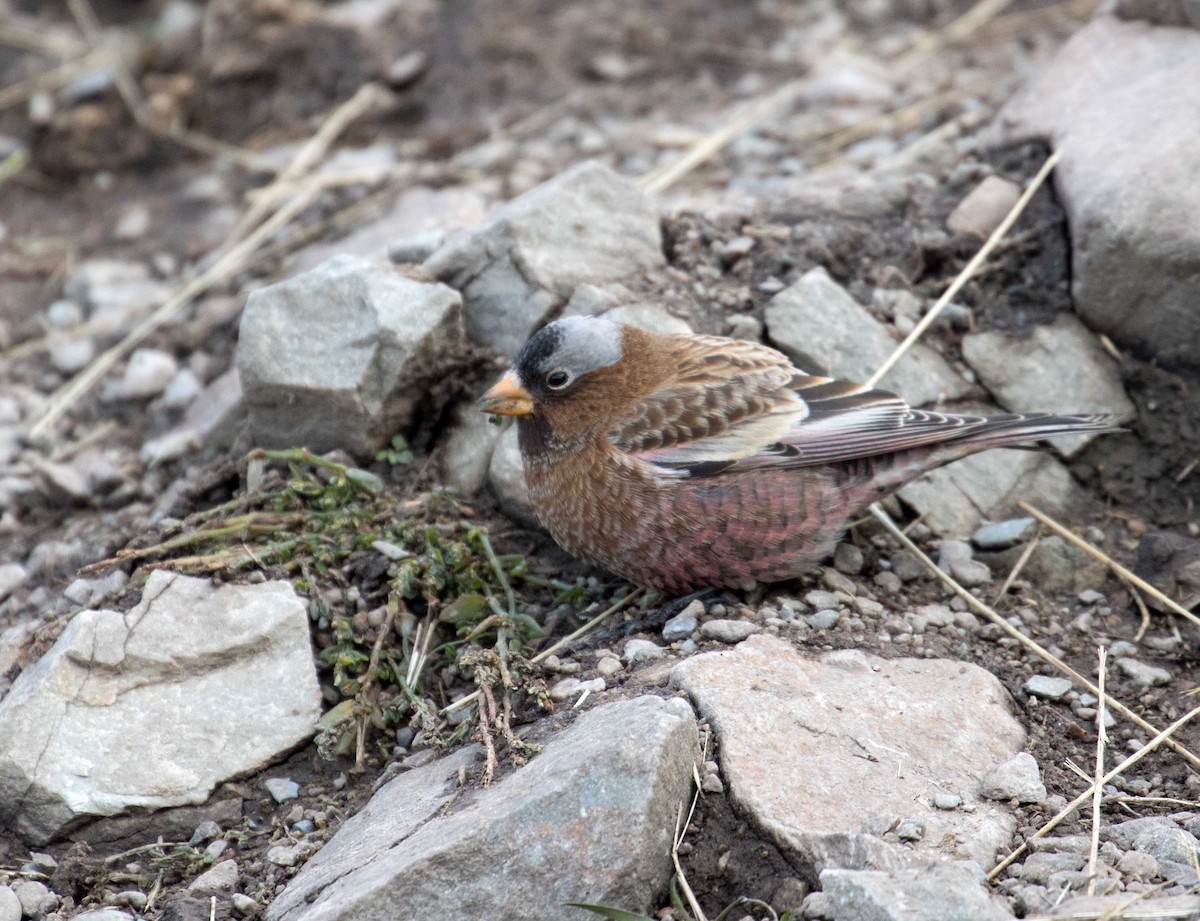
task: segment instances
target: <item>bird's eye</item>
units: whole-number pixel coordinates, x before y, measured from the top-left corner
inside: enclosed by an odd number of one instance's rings
[[[556,369],[547,375],[546,379],[547,385],[553,389],[561,389],[566,386],[571,382],[572,378],[571,374],[564,369]]]

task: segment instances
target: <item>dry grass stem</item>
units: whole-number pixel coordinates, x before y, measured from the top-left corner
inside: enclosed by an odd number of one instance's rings
[[[1105,747],[1107,742],[1107,734],[1105,724],[1106,710],[1105,706],[1106,648],[1100,647],[1098,653],[1098,687],[1100,691],[1096,716],[1097,732],[1095,770],[1093,788],[1091,843],[1088,867],[1088,895],[1094,895],[1098,860],[1101,813]]]
[[[946,46],[962,41],[993,20],[1010,5],[1011,0],[979,0],[973,7],[941,29],[926,33],[906,52],[894,62],[893,69],[898,73],[902,74],[913,69]]]
[[[1056,151],[1046,161],[1004,219],[907,337],[900,344],[866,383],[875,387],[900,359],[924,333],[982,264],[1019,217],[1060,159]]]
[[[1004,596],[1018,577],[1040,542],[1041,526],[1039,525],[1037,531],[1027,545],[1013,566],[1001,587],[993,598],[993,604],[997,604]]]
[[[1200,706],[1190,711],[1153,737],[1149,742],[1098,780],[1101,787],[1110,782],[1165,742],[1170,745],[1172,735],[1185,724],[1200,714]],[[987,875],[987,880],[993,880],[1006,868],[1028,849],[1028,841],[1045,836],[1073,813],[1075,809],[1093,795],[1093,785],[1089,785],[1088,789],[1078,796],[1016,849],[995,866]]]
[[[1074,682],[1100,697],[1101,693],[1097,686],[1039,644],[1016,629],[989,606],[982,602],[936,565],[896,524],[877,503],[869,508],[884,527],[925,565],[940,580],[966,601],[971,608],[985,617],[1026,648],[1069,677]],[[1150,733],[1159,733],[1158,729],[1111,696],[1104,694],[1103,698],[1111,709]],[[1188,749],[1172,739],[1168,739],[1167,744],[1195,768],[1200,769],[1200,759]]]
[[[1200,627],[1200,618],[1170,598],[1158,589],[1118,563],[1101,550],[1075,534],[1027,502],[1021,501],[1018,506],[1036,518],[1056,533],[1086,552],[1094,558],[1104,563],[1121,578],[1132,584],[1161,603],[1175,613]]]
[[[693,762],[693,773],[694,793],[686,821],[683,820],[683,803],[680,804],[677,814],[676,831],[671,850],[672,861],[676,872],[676,877],[696,921],[708,921],[686,877],[679,859],[679,851],[692,821],[701,791],[701,780],[697,766]]]
[[[64,59],[77,57],[87,52],[87,46],[75,36],[57,28],[49,28],[44,22],[26,21],[15,16],[7,16],[4,22],[0,24],[0,44],[21,50]]]

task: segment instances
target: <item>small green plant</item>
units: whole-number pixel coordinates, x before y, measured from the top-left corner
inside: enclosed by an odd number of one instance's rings
[[[397,434],[391,439],[390,446],[380,451],[376,456],[377,461],[393,467],[400,466],[410,466],[413,462],[414,456],[405,438]]]

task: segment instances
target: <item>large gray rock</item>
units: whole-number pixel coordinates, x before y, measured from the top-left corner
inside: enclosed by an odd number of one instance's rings
[[[434,918],[451,921],[506,917],[550,921],[593,917],[584,911],[563,907],[573,901],[609,904],[645,911],[654,904],[670,876],[670,843],[678,808],[689,792],[697,743],[696,720],[683,700],[643,697],[595,708],[550,742],[539,756],[495,786],[466,793],[454,812],[443,813],[463,752],[390,782],[310,861],[268,910],[269,921],[398,921]]]
[[[534,527],[540,526],[533,509],[525,477],[519,445],[517,426],[513,423],[501,435],[497,441],[491,456],[487,477],[488,486],[503,512],[511,518],[527,526]]]
[[[425,269],[462,292],[468,336],[474,341],[511,357],[519,349],[535,326],[570,298],[578,284],[616,282],[665,266],[658,215],[650,199],[630,182],[597,162],[584,162],[508,202],[477,230],[452,238],[425,262]]]
[[[503,432],[473,402],[459,408],[453,425],[442,441],[439,454],[439,466],[443,483],[462,496],[469,497],[479,492],[486,483],[494,449]],[[523,470],[520,477],[523,483]]]
[[[459,294],[448,287],[407,278],[390,266],[373,264],[353,257],[339,256],[304,274],[253,292],[247,301],[240,328],[237,361],[249,414],[251,433],[260,445],[275,447],[302,445],[318,452],[341,448],[360,456],[371,455],[414,422],[428,396],[428,390],[460,356],[464,344]]]
[[[1001,330],[965,335],[962,342],[963,356],[987,388],[1005,408],[1015,412],[1048,411],[1070,413],[1105,412],[1115,414],[1122,423],[1136,418],[1136,409],[1124,391],[1117,363],[1100,345],[1096,337],[1075,317],[1064,314],[1051,324],[1035,327],[1027,336],[1017,337]],[[1056,437],[1052,442],[1069,458],[1098,436],[1087,434]]]
[[[1014,917],[998,898],[987,892],[980,878],[966,866],[947,863],[929,869],[900,871],[889,873],[875,871],[829,870],[822,873],[820,879],[822,890],[829,895],[837,921],[1003,921]]]
[[[1200,33],[1196,30],[1159,27],[1100,16],[1075,34],[1045,71],[1005,110],[1004,120],[1014,137],[1048,136],[1063,158],[1053,174],[1071,229],[1073,292],[1076,308],[1090,326],[1107,333],[1119,342],[1171,364],[1200,365],[1200,203]]]
[[[203,802],[219,782],[256,770],[313,735],[321,701],[310,645],[306,607],[287,582],[215,587],[208,581],[157,571],[148,577],[140,604],[127,613],[90,609],[78,613],[46,656],[19,676],[0,708],[0,820],[34,843],[45,842],[92,817]]]
[[[925,474],[902,487],[896,495],[923,516],[921,520],[942,537],[966,539],[986,520],[998,520],[1018,511],[1017,501],[1024,500],[1052,514],[1063,513],[1080,508],[1088,498],[1063,464],[1049,454],[1017,450],[989,450]]]
[[[1025,734],[1009,710],[1008,694],[992,675],[973,665],[950,661],[876,658],[849,650],[818,657],[801,656],[790,644],[760,634],[727,651],[696,656],[675,666],[670,679],[693,697],[702,715],[712,723],[720,744],[722,776],[735,803],[786,852],[816,873],[829,868],[889,870],[961,856],[990,866],[996,850],[1008,844],[1016,823],[1009,811],[978,798],[976,791],[983,773],[1021,748]],[[922,840],[905,848],[879,837],[900,819],[916,817],[926,826]],[[958,795],[972,810],[943,811],[931,808],[934,795],[943,792]]]
[[[765,317],[768,335],[774,344],[805,371],[860,382],[867,380],[887,359],[899,343],[889,335],[887,329],[859,304],[821,268],[814,268],[791,286],[775,295],[767,306]],[[918,342],[879,383],[881,387],[895,392],[915,406],[964,397],[973,389],[940,355],[924,344]]]

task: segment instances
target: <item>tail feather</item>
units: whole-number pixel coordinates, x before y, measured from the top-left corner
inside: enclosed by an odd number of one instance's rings
[[[1115,432],[1123,430],[1116,417],[1109,414],[1090,414],[1070,415],[1046,413],[1000,415],[984,417],[961,438],[950,438],[946,444],[974,445],[979,449],[1021,445],[1060,435]]]

